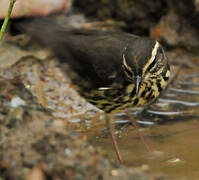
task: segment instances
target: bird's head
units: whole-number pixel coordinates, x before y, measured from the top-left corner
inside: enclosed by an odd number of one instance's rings
[[[144,83],[151,80],[164,78],[162,79],[166,81],[169,79],[170,71],[170,69],[168,63],[167,58],[163,49],[160,44],[156,41],[148,38],[139,38],[131,43],[130,43],[126,46],[123,54],[122,55],[123,64],[122,64],[124,71],[126,77],[128,81],[133,81],[136,87],[136,94],[138,94],[139,90],[143,83]]]

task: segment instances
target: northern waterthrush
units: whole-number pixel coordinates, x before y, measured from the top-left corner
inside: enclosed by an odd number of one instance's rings
[[[66,29],[56,24],[51,24],[50,22],[41,20],[30,25],[24,29],[40,42],[50,47],[58,58],[63,62],[65,62],[70,65],[75,74],[72,79],[80,94],[84,97],[91,103],[107,113],[114,113],[123,109],[136,106],[142,106],[153,102],[160,94],[163,89],[167,86],[170,74],[170,70],[167,58],[161,45],[156,41],[149,38],[136,36],[134,35],[122,32],[113,32],[94,30],[82,30]]]

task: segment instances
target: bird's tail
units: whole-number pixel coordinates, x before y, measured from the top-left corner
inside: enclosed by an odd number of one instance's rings
[[[55,42],[59,43],[63,41],[66,43],[66,39],[63,38],[66,36],[75,28],[70,27],[66,28],[65,28],[60,25],[54,20],[50,18],[36,18],[38,19],[29,20],[25,20],[20,22],[15,25],[18,30],[22,33],[24,33],[30,35],[31,39],[36,42],[38,42],[38,43],[51,48],[55,46]]]

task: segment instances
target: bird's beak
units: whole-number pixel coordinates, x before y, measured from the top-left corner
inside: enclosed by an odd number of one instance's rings
[[[137,75],[139,76],[136,76],[136,96],[138,94],[140,87],[142,79],[141,76]]]

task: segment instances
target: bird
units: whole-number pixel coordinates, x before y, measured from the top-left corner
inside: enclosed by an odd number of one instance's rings
[[[50,48],[60,62],[68,64],[74,73],[69,73],[70,76],[76,90],[89,102],[108,114],[114,114],[129,108],[149,105],[157,99],[161,93],[168,85],[170,74],[170,68],[167,57],[163,48],[158,41],[148,37],[143,37],[120,31],[112,31],[66,28],[56,23],[46,20],[41,19],[32,22],[28,25],[23,25],[22,29],[38,42]]]
[[[118,31],[70,28],[72,27],[63,26],[51,20],[44,18],[26,22],[25,24],[20,23],[19,28],[21,31],[30,35],[34,41],[50,49],[58,59],[60,62],[62,70],[71,78],[74,87],[79,93],[83,97],[90,103],[105,112],[105,117],[117,157],[121,164],[124,163],[112,129],[111,122],[113,116],[118,112],[123,111],[129,108],[146,106],[154,102],[166,88],[169,84],[170,72],[170,68],[167,57],[163,48],[158,41],[148,37],[139,36],[124,32]],[[135,124],[135,120],[131,118],[132,124]],[[70,70],[64,66],[66,65],[70,66]],[[147,149],[151,150],[146,144]],[[129,114],[127,110],[127,115]]]

